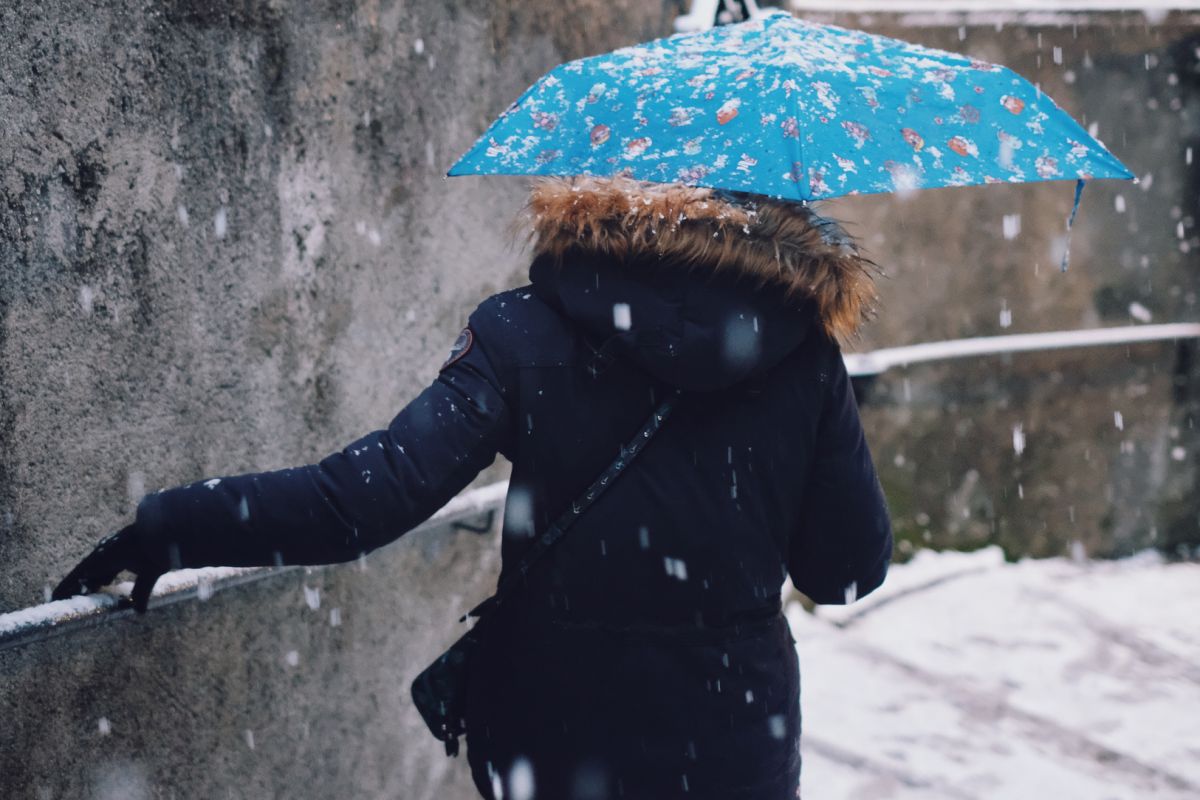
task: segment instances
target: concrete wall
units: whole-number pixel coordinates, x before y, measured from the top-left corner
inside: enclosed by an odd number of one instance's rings
[[[445,168],[526,85],[557,62],[665,34],[676,4],[604,0],[468,2],[362,0],[20,0],[0,4],[0,565],[0,612],[32,605],[101,536],[127,520],[142,493],[205,476],[310,462],[387,420],[432,377],[470,310],[487,294],[521,279],[526,261],[505,228],[523,202],[523,181],[441,178]],[[408,702],[408,682],[455,634],[455,612],[485,595],[496,570],[494,537],[443,531],[414,536],[370,557],[366,565],[292,574],[71,635],[0,651],[0,797],[469,797],[465,765],[445,758]],[[300,583],[323,589],[320,609],[310,609]]]

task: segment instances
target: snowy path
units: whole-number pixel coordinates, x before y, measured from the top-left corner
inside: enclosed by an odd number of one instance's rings
[[[812,616],[795,605],[788,610],[802,664],[804,727],[804,796],[810,800],[1042,798],[1092,800],[1200,798],[1200,564],[1165,564],[1150,554],[1119,562],[1079,563],[1058,559],[1005,564],[995,549],[972,554],[923,553],[910,564],[895,567],[884,588],[850,607],[822,607]]]

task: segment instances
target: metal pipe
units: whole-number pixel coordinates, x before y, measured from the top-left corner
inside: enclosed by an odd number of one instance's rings
[[[1176,323],[1168,324],[1121,327],[970,338],[926,343],[878,350],[860,354],[851,353],[844,356],[848,372],[853,376],[877,375],[889,369],[923,363],[977,356],[1107,345],[1126,344],[1200,337],[1200,323]]]
[[[42,604],[0,615],[0,650],[41,640],[130,615],[135,613],[123,603],[132,588],[132,582],[123,582],[100,592]],[[247,568],[211,567],[172,571],[161,577],[156,584],[153,596],[155,606],[176,602],[230,587],[297,570],[305,567],[257,567]],[[462,493],[454,498],[427,520],[412,530],[417,531],[449,525],[463,519],[493,512],[502,507],[508,488],[508,481],[501,481]]]

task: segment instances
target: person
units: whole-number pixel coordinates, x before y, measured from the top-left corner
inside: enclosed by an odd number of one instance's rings
[[[213,565],[317,564],[352,560],[395,539],[431,515],[501,454],[513,464],[500,546],[508,567],[610,462],[668,392],[680,392],[674,412],[636,460],[547,553],[497,612],[472,664],[467,706],[467,754],[476,786],[484,798],[792,798],[798,795],[800,720],[798,660],[780,603],[786,577],[818,604],[839,604],[868,593],[884,580],[893,546],[890,523],[839,347],[868,315],[874,298],[873,267],[841,228],[804,205],[680,185],[576,177],[536,182],[529,205],[535,241],[529,284],[488,298],[474,311],[435,380],[389,423],[312,466],[211,479],[149,495],[139,503],[134,523],[102,542],[57,588],[55,597],[96,590],[125,568],[137,573],[133,601],[143,610],[155,579],[169,569]]]

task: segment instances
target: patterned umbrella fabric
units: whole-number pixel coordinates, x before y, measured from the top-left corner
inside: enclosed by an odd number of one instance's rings
[[[743,23],[663,39],[560,65],[529,88],[452,168],[448,174],[621,175],[648,181],[697,185],[797,200],[975,184],[1134,177],[1127,168],[1036,87],[1007,68],[881,36],[805,22],[778,11]]]

